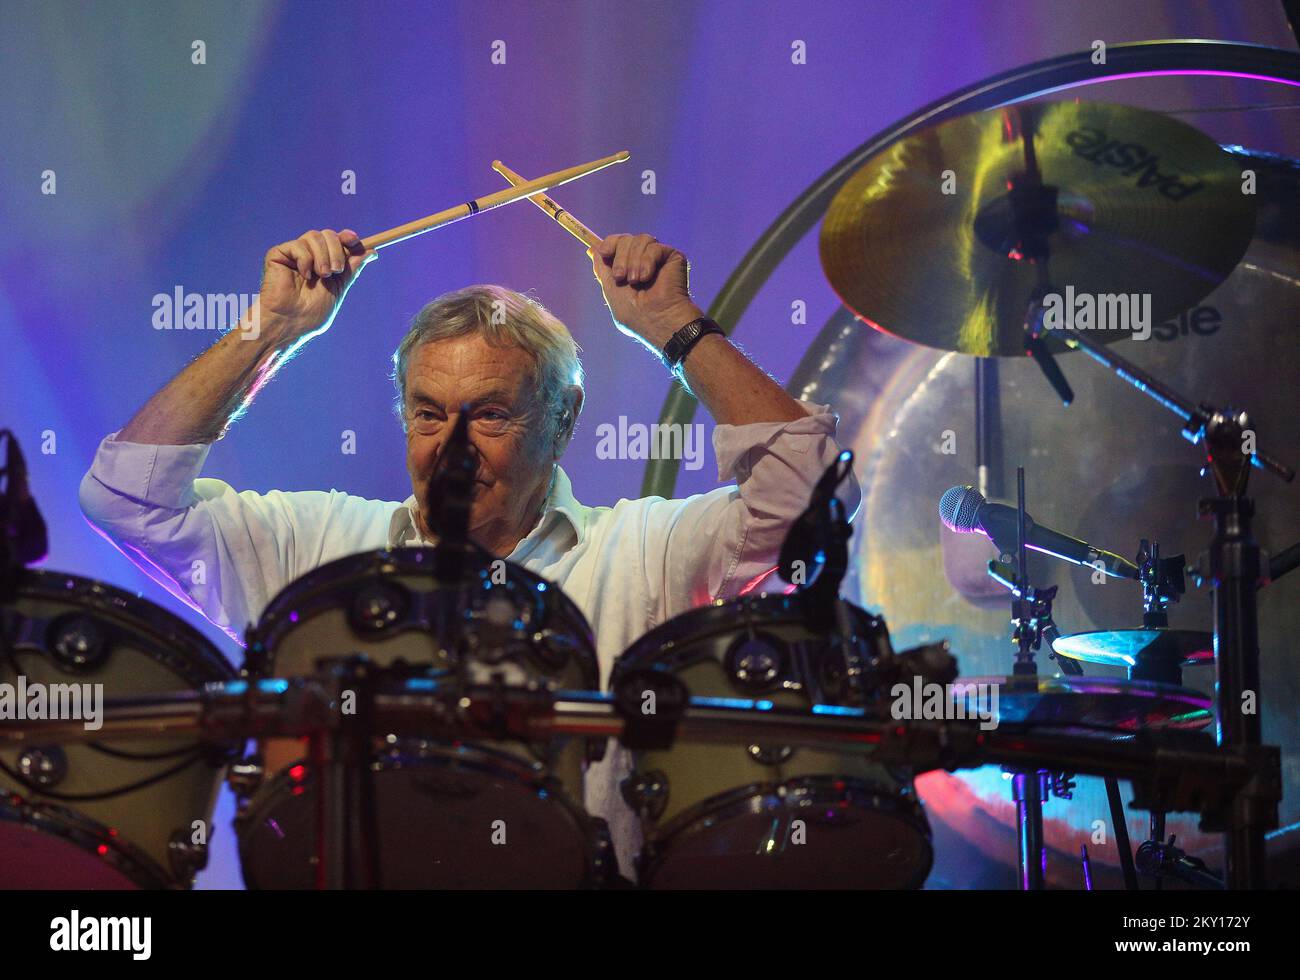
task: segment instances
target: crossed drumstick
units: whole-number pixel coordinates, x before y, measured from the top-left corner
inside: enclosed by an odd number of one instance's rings
[[[590,249],[600,243],[601,238],[557,204],[545,191],[629,158],[629,151],[624,151],[527,181],[498,160],[493,162],[493,167],[510,181],[512,187],[476,199],[362,239],[362,244],[369,249],[379,249],[474,215],[527,197]]]

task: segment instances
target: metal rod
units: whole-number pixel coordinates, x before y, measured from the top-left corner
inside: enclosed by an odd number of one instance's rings
[[[1106,776],[1105,785],[1119,858],[1126,890],[1137,891],[1139,887],[1132,848],[1117,779]]]
[[[1200,415],[1200,408],[1147,372],[1107,347],[1084,338],[1079,331],[1059,331],[1057,335],[1067,347],[1083,351],[1124,380],[1151,397],[1181,419],[1186,426]],[[1257,468],[1268,470],[1289,483],[1296,474],[1293,469],[1263,452],[1257,451],[1251,457],[1251,464]]]
[[[1045,875],[1046,853],[1042,819],[1046,773],[1041,771],[1019,771],[1012,775],[1012,793],[1016,808],[1018,846],[1018,888],[1023,891],[1040,891],[1045,887]]]
[[[861,708],[836,707],[833,711],[773,706],[745,699],[693,698],[676,732],[680,741],[724,744],[756,739],[808,747],[870,752],[887,761],[911,764],[916,771],[1001,764],[1027,770],[1040,768],[1137,780],[1176,767],[1206,766],[1225,787],[1244,783],[1251,771],[1243,757],[1214,748],[1178,748],[1142,739],[1124,740],[1052,733],[1050,729],[1013,726],[984,730],[977,721],[897,721]],[[101,727],[89,732],[80,721],[0,720],[0,743],[93,741],[183,734],[218,742],[254,737],[309,735],[339,724],[320,685],[304,679],[264,681],[247,691],[225,692],[219,684],[208,691],[106,700]],[[374,722],[392,733],[493,740],[492,713],[502,707],[501,692],[489,685],[441,686],[435,681],[422,681],[418,686],[378,692],[374,699]],[[626,728],[609,695],[583,691],[505,690],[504,716],[509,738],[542,739],[557,735],[620,737]]]

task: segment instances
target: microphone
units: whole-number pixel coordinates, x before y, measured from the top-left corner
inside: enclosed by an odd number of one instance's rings
[[[468,432],[469,406],[462,406],[455,425],[442,454],[441,467],[430,483],[428,494],[428,511],[431,521],[431,530],[437,536],[439,545],[457,546],[466,543],[468,536],[468,523],[472,501],[474,478],[477,471],[477,461],[470,447]]]
[[[1004,553],[1013,553],[1017,542],[1018,512],[1016,507],[989,502],[972,486],[956,486],[944,491],[939,504],[940,517],[946,527],[957,533],[983,533]],[[1086,542],[1039,525],[1026,512],[1025,519],[1025,547],[1077,564],[1098,567],[1112,577],[1140,580],[1140,571],[1136,565],[1120,556],[1092,546]]]
[[[783,542],[778,558],[778,575],[788,583],[796,584],[796,571],[803,569],[802,584],[808,584],[812,577],[809,572],[817,572],[825,563],[837,540],[831,526],[836,523],[848,524],[844,506],[835,495],[835,490],[850,472],[853,454],[847,450],[841,452],[820,477],[811,494],[809,506],[791,525]]]
[[[48,540],[46,524],[29,489],[25,459],[15,435],[9,429],[0,429],[0,439],[6,442],[5,464],[0,468],[0,482],[3,486],[0,496],[0,563],[5,569],[24,566],[43,560],[48,555]]]

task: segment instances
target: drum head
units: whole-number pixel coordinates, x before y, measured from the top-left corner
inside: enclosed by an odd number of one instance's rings
[[[906,889],[919,887],[929,873],[933,855],[927,827],[916,800],[899,798],[892,790],[877,793],[847,789],[842,781],[826,792],[802,790],[786,793],[761,793],[714,811],[648,852],[644,877],[654,889]]]
[[[380,886],[386,889],[573,889],[593,884],[595,849],[586,821],[557,784],[525,779],[484,759],[482,750],[434,747],[425,755],[388,758],[372,767]],[[315,887],[315,784],[306,766],[299,765],[274,778],[253,800],[247,815],[239,821],[240,855],[249,888],[308,889]]]
[[[8,890],[127,890],[167,887],[166,877],[146,857],[119,841],[111,831],[61,808],[24,805],[0,801],[0,888]]]

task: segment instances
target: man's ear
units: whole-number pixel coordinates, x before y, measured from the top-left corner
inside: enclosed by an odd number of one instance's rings
[[[584,402],[584,393],[582,389],[576,386],[568,386],[557,425],[554,454],[557,460],[567,448],[570,441]]]

